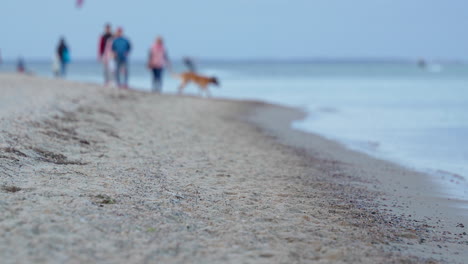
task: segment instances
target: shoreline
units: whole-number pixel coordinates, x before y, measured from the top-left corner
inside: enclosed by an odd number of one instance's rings
[[[402,185],[409,185],[411,190],[416,190],[419,185],[424,185],[424,188],[431,190],[430,198],[435,202],[442,203],[444,207],[448,207],[452,215],[468,217],[468,201],[447,191],[454,187],[444,186],[449,184],[437,178],[451,177],[453,182],[455,180],[465,181],[464,177],[455,173],[441,170],[433,171],[429,171],[410,166],[383,156],[375,155],[350,146],[336,139],[328,138],[325,136],[314,132],[293,128],[292,124],[306,118],[311,114],[293,107],[271,104],[267,103],[267,108],[256,112],[251,120],[255,124],[259,124],[266,132],[277,136],[282,143],[302,149],[313,156],[313,147],[318,147],[322,153],[328,151],[320,147],[320,143],[314,144],[313,137],[319,137],[321,142],[328,142],[351,153],[355,153],[363,159],[368,159],[380,162],[384,166],[392,166],[402,171],[406,171],[412,173],[413,177],[417,179],[416,181],[407,181],[403,178],[399,180]],[[279,120],[273,118],[274,114],[274,109],[279,107],[282,108],[288,113],[281,115]],[[272,119],[281,124],[281,126],[272,122],[264,122],[268,119]],[[287,127],[282,129],[280,126]],[[387,181],[386,184],[392,183]]]
[[[372,158],[386,161],[404,168],[407,170],[417,172],[426,175],[427,179],[424,181],[429,181],[438,187],[437,195],[442,199],[445,198],[449,200],[459,201],[457,207],[464,210],[468,209],[467,204],[468,200],[467,193],[465,190],[467,185],[467,179],[465,175],[459,172],[455,172],[449,169],[438,167],[429,168],[416,164],[414,160],[410,162],[407,160],[399,158],[395,153],[389,154],[385,154],[382,152],[378,152],[375,148],[369,149],[357,146],[343,140],[337,137],[331,137],[327,135],[301,128],[294,128],[295,122],[302,122],[299,120],[293,121],[293,129],[296,130],[317,135],[331,141],[336,142],[348,149],[353,151],[367,155]],[[369,144],[380,144],[378,143],[369,141]]]
[[[352,182],[365,185],[367,189],[379,193],[382,197],[366,205],[377,210],[394,215],[398,215],[411,221],[423,223],[434,228],[439,232],[445,234],[457,234],[460,230],[460,223],[463,227],[468,220],[468,201],[447,196],[440,191],[444,188],[438,185],[427,172],[410,168],[390,160],[380,158],[351,148],[342,143],[312,132],[292,128],[293,122],[306,118],[307,113],[298,108],[263,102],[252,102],[259,107],[253,108],[245,119],[266,134],[285,146],[294,148],[301,155],[307,156],[314,160],[333,160],[333,165],[329,167],[324,166],[324,173],[332,167],[336,174],[352,174],[350,178]],[[415,250],[414,248],[407,251],[407,252],[424,258],[426,250],[422,247]],[[448,262],[462,261],[462,258],[455,258]]]
[[[300,109],[266,103],[253,111],[251,116],[246,119],[261,129],[262,133],[269,135],[282,144],[295,148],[302,155],[308,156],[315,160],[333,160],[333,165],[324,167],[322,172],[326,173],[331,167],[334,172],[328,176],[348,174],[350,183],[364,185],[368,191],[378,192],[378,200],[370,202],[367,206],[376,210],[396,216],[398,215],[410,221],[419,222],[431,227],[443,234],[457,234],[468,220],[468,201],[448,197],[437,191],[443,189],[435,181],[431,181],[430,176],[426,172],[415,170],[389,160],[379,158],[357,150],[352,149],[340,142],[326,138],[321,135],[292,128],[291,124],[295,121],[305,118],[307,114]],[[426,256],[426,250],[423,246],[417,249],[413,248],[406,252],[422,257]],[[464,261],[456,258],[448,262]]]
[[[195,262],[218,262],[247,261],[256,263],[294,261],[356,262],[373,263],[411,261],[420,263],[435,260],[452,263],[462,263],[466,255],[467,236],[458,234],[466,230],[456,224],[467,224],[465,219],[459,218],[442,201],[425,196],[434,187],[422,183],[422,175],[392,164],[347,149],[341,145],[319,136],[291,129],[290,122],[302,116],[297,110],[260,102],[210,99],[189,96],[155,95],[141,92],[114,90],[98,86],[30,77],[26,79],[12,75],[0,75],[0,85],[9,81],[17,85],[10,93],[21,90],[26,99],[40,86],[42,96],[52,96],[55,100],[34,100],[38,105],[28,103],[33,110],[42,105],[50,110],[30,113],[19,113],[20,119],[14,120],[2,111],[2,134],[1,185],[11,189],[0,190],[2,215],[0,239],[0,254],[20,261],[31,260],[42,262],[66,260],[103,262],[124,259],[132,263],[160,259],[175,263],[190,259]],[[95,248],[80,245],[79,241],[92,241]],[[73,254],[71,245],[77,245],[79,254]],[[9,250],[16,247],[22,249],[15,253]],[[57,248],[57,240],[65,246]],[[417,197],[407,192],[420,193]],[[12,186],[21,189],[13,192]]]
[[[419,214],[421,219],[430,215],[436,218],[439,213],[433,212],[431,212],[431,204],[438,204],[437,209],[443,213],[440,213],[460,220],[468,220],[468,211],[459,209],[468,207],[468,201],[464,200],[445,197],[435,190],[441,189],[435,182],[431,181],[430,176],[426,172],[413,169],[387,159],[382,159],[351,148],[342,143],[312,132],[308,132],[292,128],[290,124],[295,121],[303,119],[307,114],[298,109],[266,103],[260,108],[254,110],[251,117],[247,118],[253,124],[258,126],[263,132],[273,137],[281,143],[298,149],[299,151],[318,159],[332,159],[338,161],[346,166],[372,167],[371,171],[362,170],[353,168],[353,174],[360,174],[359,176],[371,181],[377,179],[381,185],[377,187],[367,186],[371,189],[377,188],[385,193],[403,198],[417,199],[421,199],[424,204],[414,205],[412,210]],[[384,171],[386,175],[380,175],[374,178],[373,174],[378,174],[377,170]],[[396,192],[395,189],[399,190],[404,189],[403,192]],[[424,209],[419,209],[421,205],[428,208]],[[350,168],[343,168],[344,171]]]

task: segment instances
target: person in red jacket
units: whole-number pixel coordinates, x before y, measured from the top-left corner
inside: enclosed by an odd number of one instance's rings
[[[111,80],[111,74],[109,59],[106,53],[106,47],[108,47],[108,42],[112,40],[111,24],[106,24],[105,27],[105,31],[101,36],[99,39],[98,50],[98,59],[103,65],[104,77],[104,81],[107,86]]]

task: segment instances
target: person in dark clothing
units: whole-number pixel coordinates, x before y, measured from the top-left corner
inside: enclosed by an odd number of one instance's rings
[[[188,57],[184,57],[183,60],[184,63],[190,72],[195,73],[196,71],[196,69],[192,59]]]
[[[105,28],[105,32],[103,33],[99,39],[98,50],[98,57],[99,61],[103,64],[104,78],[105,83],[107,86],[111,80],[111,73],[109,59],[107,55],[106,52],[107,47],[110,43],[112,39],[113,36],[111,30],[111,26],[110,24],[106,24]]]
[[[127,38],[123,36],[123,29],[118,27],[116,35],[112,43],[112,50],[114,54],[116,65],[116,81],[118,86],[122,88],[128,88],[128,57],[130,53],[131,49],[131,43]],[[121,74],[123,74],[123,80],[121,80]]]
[[[70,61],[70,52],[68,47],[66,43],[64,38],[61,38],[59,42],[59,44],[57,48],[57,56],[59,60],[60,71],[59,73],[61,77],[64,77],[66,74],[66,67],[67,65]]]
[[[25,73],[26,71],[25,63],[23,58],[21,56],[19,59],[18,57],[17,66],[17,72],[20,73]]]

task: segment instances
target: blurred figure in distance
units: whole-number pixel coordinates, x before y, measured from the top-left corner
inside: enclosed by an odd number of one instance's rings
[[[131,49],[131,43],[127,38],[123,36],[123,28],[118,28],[115,37],[112,42],[112,52],[113,52],[116,65],[116,69],[115,76],[117,84],[120,88],[128,88],[128,81],[129,69],[128,71],[129,66],[128,59]],[[123,81],[121,76],[123,73]]]
[[[189,57],[184,57],[183,60],[184,64],[185,64],[189,71],[190,72],[195,73],[196,71],[196,69],[192,59]]]
[[[19,57],[17,63],[17,72],[20,73],[25,73],[26,71],[25,63],[23,58],[21,57]]]
[[[99,40],[98,49],[98,58],[101,63],[102,63],[103,67],[104,81],[105,85],[108,85],[113,77],[112,76],[112,72],[110,68],[110,62],[113,58],[112,59],[112,54],[108,52],[110,48],[108,47],[112,45],[112,38],[113,36],[111,30],[111,26],[110,24],[106,24],[104,33],[100,36]]]
[[[62,37],[59,42],[56,52],[59,64],[59,68],[60,68],[59,72],[59,76],[61,77],[65,77],[67,65],[70,63],[70,51],[68,46],[66,43],[64,38]]]
[[[153,76],[152,85],[152,91],[159,93],[162,91],[162,77],[163,71],[166,66],[170,66],[170,63],[167,51],[164,45],[163,38],[160,36],[158,36],[150,50],[149,54],[148,63],[148,67],[152,72]]]

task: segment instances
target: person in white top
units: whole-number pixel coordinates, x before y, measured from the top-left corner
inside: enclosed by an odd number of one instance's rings
[[[111,30],[111,26],[110,24],[106,24],[105,28],[105,32],[103,33],[99,39],[98,48],[98,59],[102,64],[103,66],[104,80],[105,85],[109,85],[112,81],[113,77],[113,71],[111,68],[113,59],[111,47],[111,44],[113,36]]]

